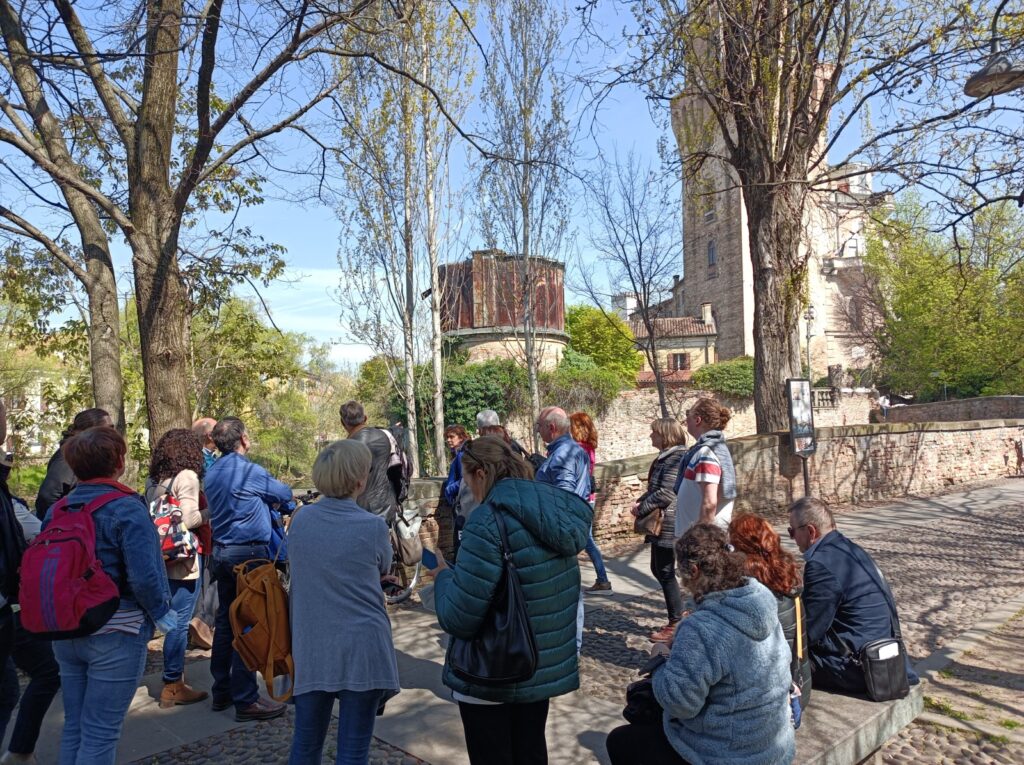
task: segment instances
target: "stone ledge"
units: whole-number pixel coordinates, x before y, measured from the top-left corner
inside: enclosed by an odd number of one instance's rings
[[[812,704],[804,714],[802,726],[796,733],[797,753],[794,761],[806,765],[856,765],[866,760],[889,740],[921,714],[923,710],[923,689],[921,683],[911,688],[907,698],[891,702],[872,702],[865,699],[814,689],[812,693]]]

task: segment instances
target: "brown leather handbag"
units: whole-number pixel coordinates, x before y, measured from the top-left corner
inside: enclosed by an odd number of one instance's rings
[[[640,535],[658,537],[661,532],[665,513],[664,508],[656,508],[650,512],[634,519],[634,532]],[[655,464],[658,462],[655,460],[649,469],[647,484],[649,490]]]

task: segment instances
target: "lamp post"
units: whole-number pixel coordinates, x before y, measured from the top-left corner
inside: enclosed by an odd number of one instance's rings
[[[803,317],[806,323],[806,341],[807,371],[808,379],[813,383],[811,369],[811,348],[810,343],[813,336],[812,327],[816,317],[816,312],[813,305],[808,305]]]
[[[969,78],[964,87],[965,94],[973,98],[980,98],[1004,94],[1020,88],[1024,88],[1024,64],[1018,61],[1012,61],[1001,49],[1000,41],[997,31],[998,20],[1008,0],[1002,0],[994,14],[991,26],[991,37],[989,58],[984,67]]]

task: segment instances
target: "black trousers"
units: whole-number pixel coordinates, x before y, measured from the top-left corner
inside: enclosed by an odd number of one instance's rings
[[[687,765],[687,761],[682,758],[669,743],[661,723],[654,724],[628,724],[617,728],[610,732],[606,740],[606,746],[612,765]]]
[[[678,622],[681,618],[683,608],[681,593],[676,575],[674,551],[672,547],[661,547],[652,542],[651,547],[651,569],[652,573],[662,588],[666,604],[669,622]]]
[[[54,697],[60,688],[59,668],[49,641],[39,639],[22,628],[15,614],[15,639],[11,655],[0,672],[0,740],[2,740],[14,709],[18,704],[20,694],[20,705],[8,749],[12,753],[27,754],[34,752],[44,718]],[[21,695],[16,668],[22,670],[31,679]]]
[[[534,703],[489,705],[458,702],[471,765],[547,765],[548,761],[545,732],[549,703],[547,699]]]

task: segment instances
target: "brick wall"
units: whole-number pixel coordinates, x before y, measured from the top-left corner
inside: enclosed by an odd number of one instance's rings
[[[992,396],[895,407],[889,410],[886,422],[943,422],[1000,419],[1024,419],[1024,396]]]
[[[929,495],[960,484],[989,480],[1010,475],[1015,464],[1012,441],[1024,426],[1024,418],[974,422],[866,425],[818,427],[819,451],[811,460],[811,493],[832,502],[847,503],[909,495]],[[800,461],[789,454],[789,434],[738,437],[729,441],[736,469],[739,493],[737,510],[759,512],[776,521],[784,519],[786,506],[803,493]],[[595,472],[600,489],[595,515],[595,537],[598,541],[632,536],[630,509],[635,498],[642,492],[653,453],[600,463]],[[412,497],[427,518],[422,532],[425,540],[440,539],[444,549],[450,539],[450,511],[439,497],[441,482],[438,478],[413,482]]]

